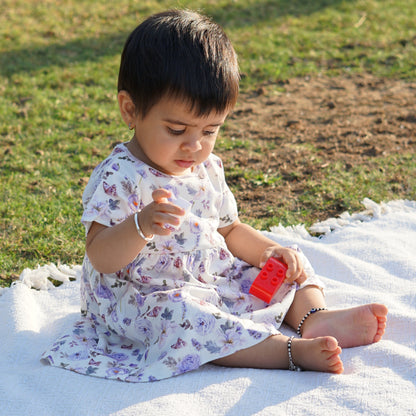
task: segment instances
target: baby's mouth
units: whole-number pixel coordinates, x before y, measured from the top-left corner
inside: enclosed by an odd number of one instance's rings
[[[189,161],[190,160],[175,160],[176,164],[180,167],[185,168],[190,168],[194,163],[194,161],[193,160]]]

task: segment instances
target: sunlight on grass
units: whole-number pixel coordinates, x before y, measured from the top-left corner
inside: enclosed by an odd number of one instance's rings
[[[239,55],[242,74],[242,90],[251,91],[261,84],[311,74],[329,75],[365,71],[378,75],[414,79],[416,74],[416,3],[404,1],[363,1],[322,0],[311,2],[296,0],[205,0],[191,1],[121,0],[115,3],[92,0],[2,0],[0,7],[0,168],[1,175],[0,218],[0,281],[18,273],[24,268],[50,262],[80,263],[82,259],[84,231],[79,221],[82,210],[81,197],[86,181],[95,165],[109,153],[115,143],[128,140],[129,136],[118,112],[116,97],[117,74],[121,50],[128,33],[149,14],[173,7],[187,7],[202,10],[223,25],[234,43]],[[270,218],[262,221],[251,219],[261,229],[282,221],[286,224],[309,220],[330,201],[339,200],[347,209],[355,208],[361,191],[380,199],[405,194],[411,185],[405,181],[392,188],[383,187],[383,172],[344,171],[332,166],[328,168],[328,183],[310,184],[310,193],[301,197],[296,209],[270,207]],[[235,169],[226,172],[230,175],[241,175],[258,186],[270,186],[283,179],[265,172]],[[260,152],[264,145],[226,137],[218,145],[218,150],[240,149]],[[408,159],[391,158],[388,163],[396,166],[403,179],[416,169],[411,154]],[[380,169],[387,160],[378,161]]]

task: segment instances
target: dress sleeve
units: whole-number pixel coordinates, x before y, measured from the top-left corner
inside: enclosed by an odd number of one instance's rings
[[[143,208],[140,192],[138,186],[142,179],[132,166],[120,166],[122,161],[113,160],[104,161],[93,173],[83,195],[83,204],[84,210],[81,220],[85,227],[87,234],[91,225],[94,221],[108,227],[110,227],[122,222],[135,212]],[[125,165],[130,162],[123,161]]]
[[[210,155],[212,156],[210,160],[212,168],[214,172],[213,176],[215,177],[212,179],[218,181],[218,187],[222,195],[221,201],[221,205],[219,207],[219,228],[227,226],[233,223],[238,217],[238,211],[237,204],[235,198],[226,182],[223,165],[221,160],[218,156]]]

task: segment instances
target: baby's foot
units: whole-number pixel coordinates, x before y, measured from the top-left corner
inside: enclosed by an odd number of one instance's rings
[[[344,368],[340,356],[341,350],[336,339],[329,336],[310,339],[293,339],[291,351],[294,364],[301,367],[304,370],[320,371],[325,372],[330,372],[339,374],[343,372]]]
[[[302,338],[314,338],[320,336],[329,335],[335,337],[342,348],[354,347],[374,343],[380,341],[385,331],[387,318],[387,307],[381,304],[370,304],[342,310],[324,311],[317,312],[309,316],[305,321],[302,327]]]

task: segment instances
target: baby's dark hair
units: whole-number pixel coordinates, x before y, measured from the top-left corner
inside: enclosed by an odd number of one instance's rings
[[[118,91],[124,90],[128,92],[136,107],[137,113],[144,117],[151,108],[164,96],[182,99],[189,102],[190,110],[200,117],[214,111],[220,113],[233,107],[237,99],[239,86],[239,72],[236,54],[229,39],[220,26],[204,16],[192,11],[184,10],[170,10],[151,16],[140,24],[129,36],[122,52],[118,83]]]

